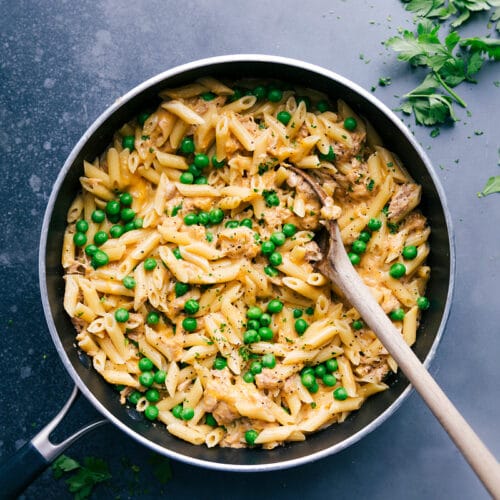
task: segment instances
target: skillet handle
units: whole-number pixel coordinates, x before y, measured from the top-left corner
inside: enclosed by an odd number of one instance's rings
[[[92,423],[82,428],[60,443],[54,445],[49,439],[52,432],[63,419],[79,394],[78,390],[75,386],[68,400],[60,411],[31,441],[27,443],[5,462],[0,467],[0,487],[1,497],[8,499],[18,497],[36,477],[40,474],[68,447],[75,441],[88,432],[107,422],[107,420],[100,420]]]

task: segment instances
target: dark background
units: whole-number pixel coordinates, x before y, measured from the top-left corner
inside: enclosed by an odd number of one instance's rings
[[[422,74],[411,70],[381,44],[401,28],[413,29],[412,17],[397,0],[326,0],[274,2],[255,1],[104,1],[73,1],[3,2],[0,23],[0,158],[1,164],[0,201],[2,220],[0,227],[0,359],[4,381],[0,398],[0,462],[36,434],[57,412],[71,392],[72,381],[63,368],[46,327],[39,295],[37,256],[41,224],[46,204],[57,173],[80,136],[105,108],[138,83],[173,66],[208,56],[236,53],[264,53],[299,58],[338,72],[368,89],[375,85],[375,95],[393,109],[400,103],[398,97],[417,85]],[[103,457],[109,465],[114,478],[94,491],[95,498],[154,498],[160,496],[206,498],[254,498],[259,495],[271,498],[488,498],[485,492],[461,456],[417,395],[412,394],[395,415],[362,441],[335,456],[294,469],[268,473],[225,473],[202,469],[171,461],[172,479],[163,485],[153,475],[152,453],[108,424],[69,448],[67,454],[82,462],[85,456]],[[412,119],[405,119],[427,152],[443,185],[454,225],[457,257],[456,288],[448,326],[430,370],[494,454],[500,457],[499,320],[500,194],[479,200],[476,195],[490,175],[499,175],[499,129],[500,73],[498,65],[489,64],[479,73],[479,85],[462,85],[458,91],[469,105],[470,116],[462,109],[454,127],[441,127],[440,137],[430,138],[430,129],[415,126]],[[62,480],[56,481],[48,471],[25,492],[26,498],[72,498]],[[62,434],[93,418],[96,411],[81,398],[62,430]],[[460,32],[481,37],[487,33],[488,16],[480,14]],[[379,77],[392,77],[392,85],[383,88],[377,85]]]

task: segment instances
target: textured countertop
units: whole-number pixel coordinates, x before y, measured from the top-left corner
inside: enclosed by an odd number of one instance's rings
[[[117,0],[28,2],[20,0],[4,6],[0,26],[0,159],[1,163],[0,202],[2,217],[0,236],[0,356],[4,382],[0,398],[0,461],[4,460],[42,428],[57,413],[74,386],[57,355],[46,326],[39,294],[37,253],[44,210],[55,178],[76,141],[102,111],[136,84],[170,67],[208,56],[236,53],[264,53],[298,58],[333,70],[369,89],[375,85],[375,95],[392,108],[398,107],[398,96],[416,86],[420,74],[410,70],[380,43],[404,28],[413,29],[412,17],[397,0],[323,0],[275,2],[138,0],[124,3]],[[367,437],[339,454],[298,468],[269,473],[227,473],[201,469],[171,460],[172,480],[162,485],[152,475],[151,452],[108,424],[74,444],[66,453],[80,461],[87,456],[103,457],[109,465],[114,479],[96,488],[94,498],[154,498],[163,494],[171,498],[253,498],[260,494],[272,498],[358,498],[389,499],[488,498],[486,493],[448,437],[416,394],[412,394],[392,417]],[[438,138],[430,138],[430,129],[414,125],[413,118],[405,120],[424,146],[444,187],[455,230],[456,254],[456,288],[449,321],[430,371],[496,456],[500,457],[499,321],[500,269],[500,194],[478,199],[476,195],[490,175],[499,175],[499,133],[500,77],[499,65],[486,64],[479,76],[480,83],[462,85],[459,92],[469,105],[470,116],[460,109],[460,121],[452,127],[442,127]],[[25,491],[26,498],[72,498],[65,484],[47,471]],[[59,435],[95,417],[96,411],[82,397]],[[462,30],[463,34],[486,35],[488,16],[481,14]],[[392,84],[386,88],[377,85],[379,77],[392,77]]]

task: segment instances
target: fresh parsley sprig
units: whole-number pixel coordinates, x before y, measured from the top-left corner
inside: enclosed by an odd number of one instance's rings
[[[498,7],[491,16],[491,21],[495,22],[500,20],[500,0],[406,0],[402,0],[406,5],[406,10],[412,12],[421,17],[443,21],[451,17],[456,17],[451,23],[452,28],[457,28],[469,19],[474,12],[487,11],[494,7]],[[500,22],[497,22],[496,29],[500,32]]]
[[[483,197],[493,193],[500,193],[500,175],[496,175],[498,176],[493,176],[488,179],[482,191],[477,194],[478,197]]]
[[[95,485],[111,478],[107,464],[101,459],[90,457],[85,458],[82,466],[75,460],[65,455],[61,455],[52,465],[53,476],[58,479],[67,473],[74,472],[66,481],[69,491],[74,494],[75,500],[85,500],[89,497]]]
[[[430,126],[446,122],[448,119],[457,120],[453,107],[454,102],[465,108],[468,104],[452,89],[464,81],[477,83],[473,77],[482,67],[485,61],[489,58],[496,60],[500,60],[500,40],[494,40],[487,38],[470,38],[462,39],[458,33],[453,31],[447,35],[443,42],[439,38],[438,33],[441,26],[428,19],[421,19],[418,25],[416,34],[405,29],[402,36],[393,37],[386,41],[386,45],[398,53],[398,59],[409,63],[414,66],[423,67],[430,70],[421,84],[404,96],[405,101],[399,109],[407,114],[414,113],[417,123]]]

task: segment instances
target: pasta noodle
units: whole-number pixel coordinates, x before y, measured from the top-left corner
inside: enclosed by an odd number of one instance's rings
[[[429,304],[424,294],[430,271],[427,265],[430,229],[418,206],[420,189],[396,156],[383,147],[377,132],[341,100],[334,106],[325,95],[305,89],[295,90],[278,82],[259,82],[258,89],[268,88],[264,99],[250,80],[230,83],[206,76],[191,84],[161,92],[162,104],[145,120],[133,120],[121,127],[106,150],[92,162],[82,162],[81,190],[68,212],[61,259],[65,274],[64,308],[76,327],[76,345],[93,358],[94,369],[109,383],[117,386],[122,403],[129,404],[175,436],[195,445],[232,447],[259,446],[268,450],[285,442],[306,440],[307,434],[345,420],[350,412],[358,410],[368,397],[388,388],[383,379],[397,366],[377,338],[316,265],[324,258],[315,238],[327,220],[336,218],[352,263],[410,346],[415,342],[422,310]],[[318,178],[332,203],[322,208],[312,190],[289,166],[307,169]]]

